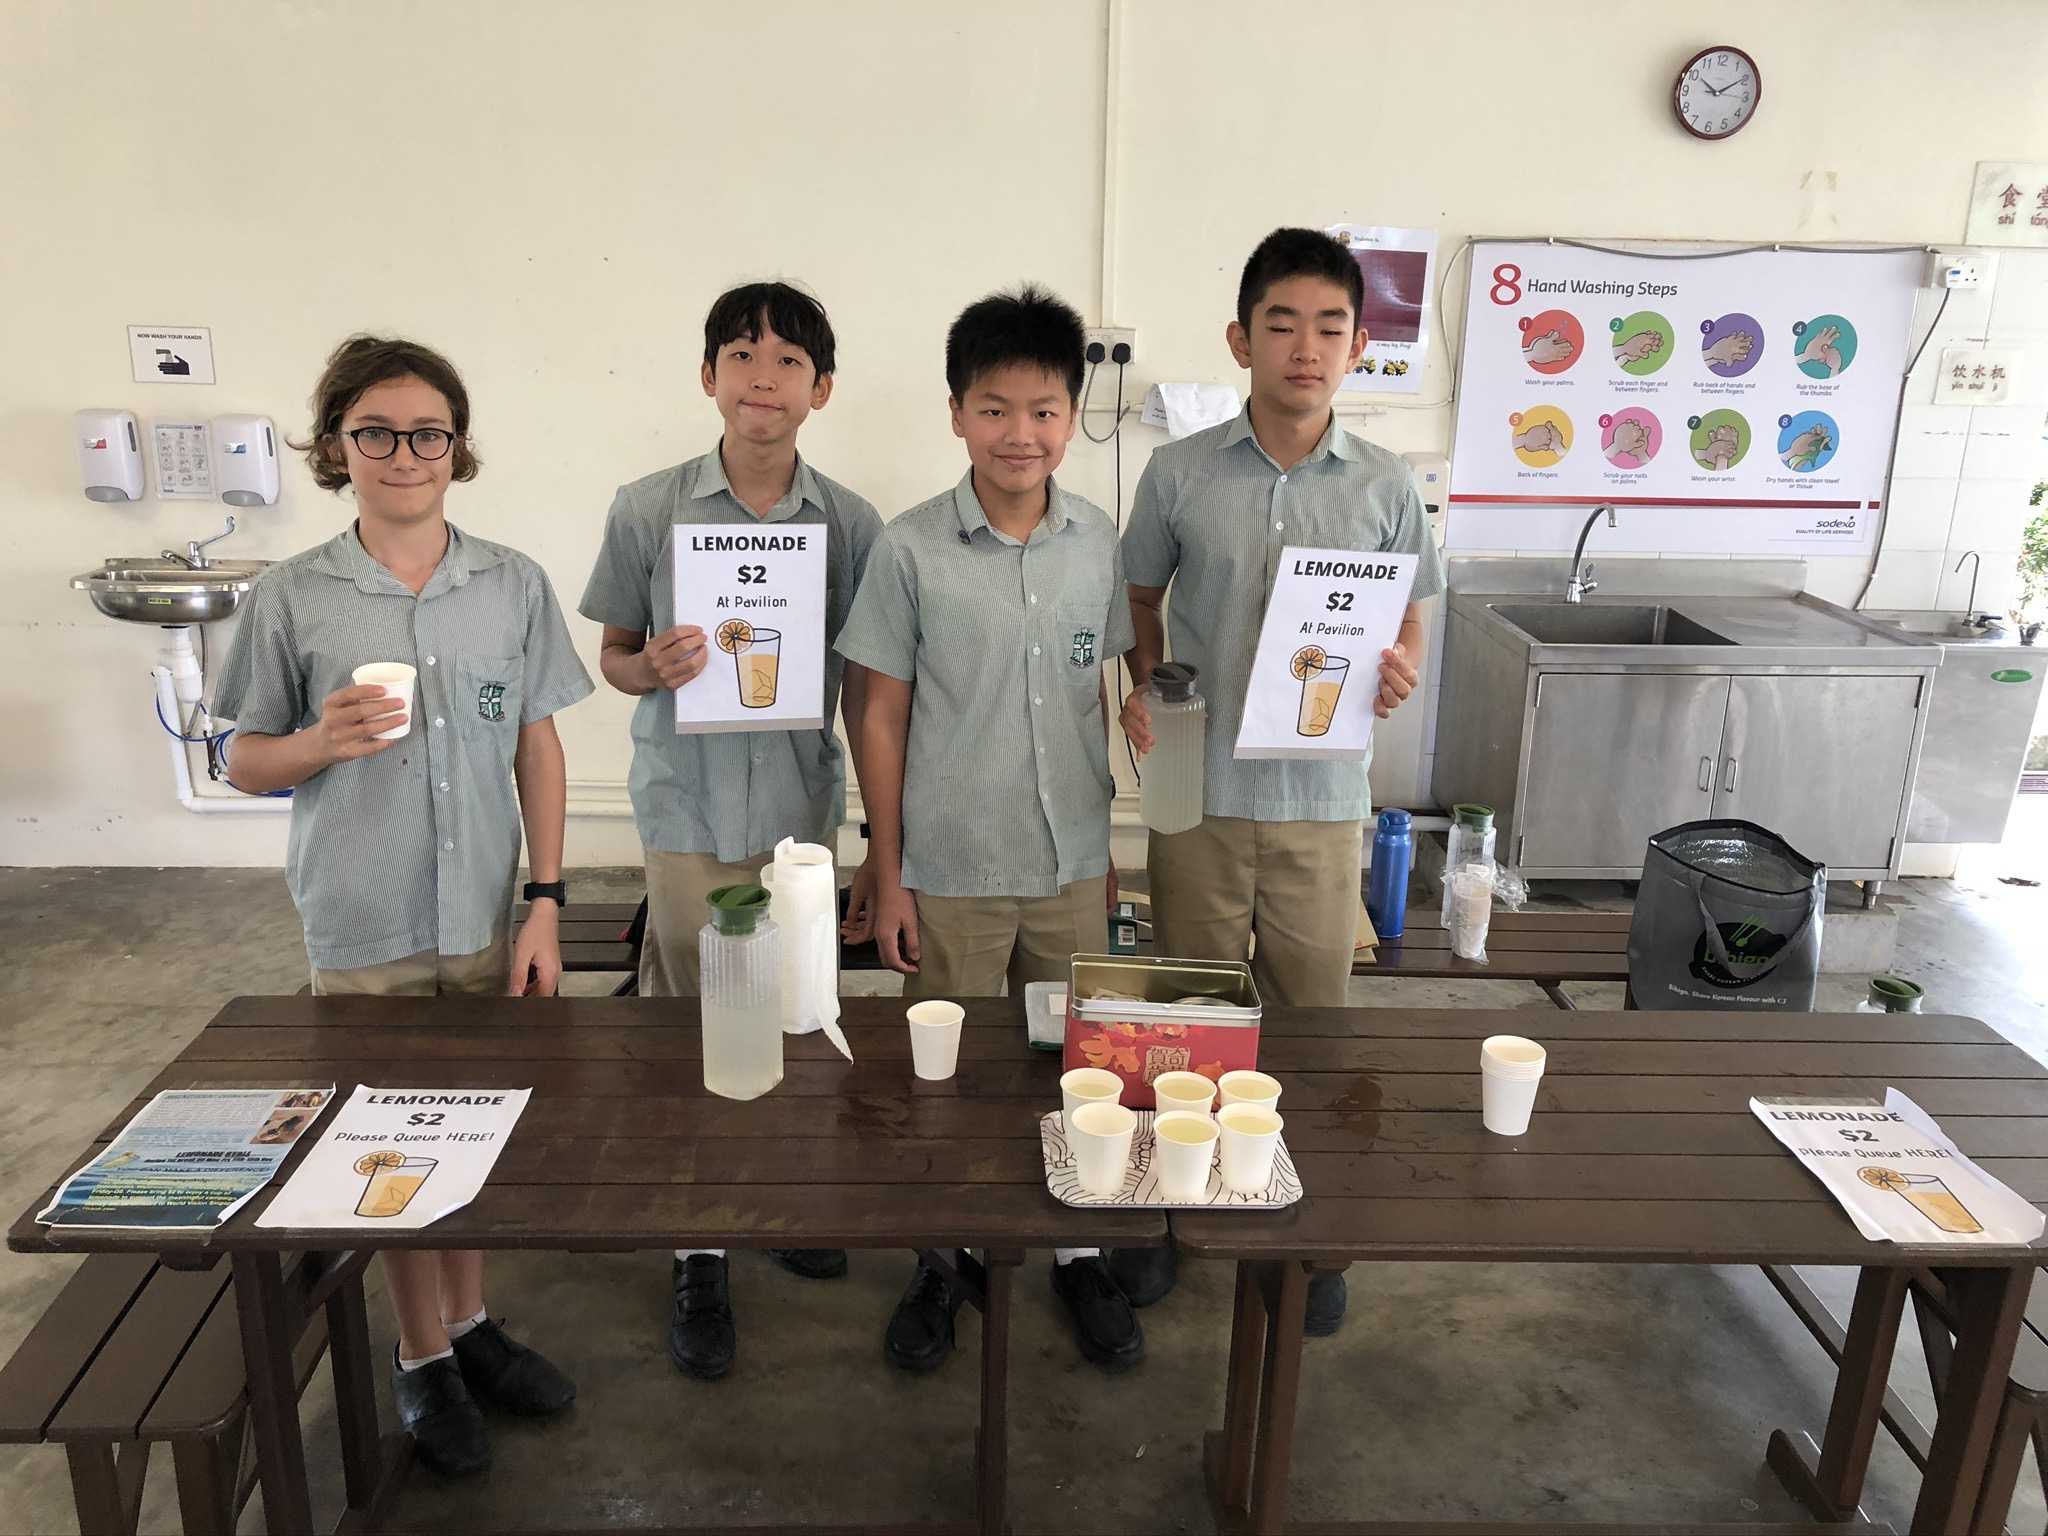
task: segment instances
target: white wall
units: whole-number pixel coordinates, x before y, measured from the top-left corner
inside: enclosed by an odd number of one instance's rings
[[[0,386],[10,750],[0,762],[0,863],[277,863],[282,819],[195,817],[176,808],[145,683],[155,636],[98,617],[64,579],[109,555],[153,551],[217,527],[214,509],[188,504],[91,505],[77,493],[67,416],[81,405],[124,406],[147,418],[253,409],[296,431],[324,352],[350,329],[405,330],[448,350],[470,378],[485,474],[450,498],[455,519],[534,553],[573,609],[615,484],[708,447],[718,422],[694,383],[701,311],[723,283],[773,273],[808,281],[830,305],[843,344],[838,394],[804,436],[809,457],[893,513],[952,481],[963,463],[943,415],[942,332],[963,302],[1028,275],[1140,336],[1133,379],[1238,379],[1220,340],[1243,255],[1276,222],[1435,224],[1448,254],[1468,234],[1958,242],[1975,159],[2048,157],[2048,33],[2035,0],[1940,8],[1903,0],[1813,0],[1794,38],[1777,3],[1729,0],[1706,26],[1689,10],[1562,0],[1541,12],[1549,43],[1532,42],[1526,5],[1223,4],[1220,0],[1063,0],[1002,10],[909,0],[863,6],[477,3],[231,3],[166,8],[135,1],[0,10],[0,177],[10,214],[0,264],[9,317]],[[1912,419],[1913,462],[1873,602],[1929,602],[1951,537],[1994,553],[2016,547],[2019,513],[1962,477],[2024,481],[2023,466],[1965,438],[1960,462]],[[630,822],[619,819],[629,701],[603,693],[562,720],[579,814],[569,838],[572,864],[631,858]],[[1697,145],[1670,120],[1669,80],[1692,49],[1720,40],[1749,47],[1767,78],[1759,121],[1730,144]],[[2008,251],[1986,296],[1953,303],[1944,332],[2048,342],[2048,261]],[[212,325],[221,381],[213,389],[129,383],[122,327],[141,322]],[[252,513],[220,554],[278,557],[328,536],[349,512],[292,467],[278,508]],[[1378,791],[1398,800],[1427,782],[1422,711],[1383,741]],[[1447,410],[1371,413],[1358,428],[1394,449],[1445,445]],[[1064,477],[1108,505],[1111,451],[1077,442]],[[1122,455],[1126,499],[1155,436],[1132,417]],[[1860,567],[1818,574],[1829,595],[1853,595]],[[1442,399],[1449,375],[1439,354],[1421,399]],[[2047,363],[2030,374],[2029,410],[2048,397]],[[571,619],[594,674],[596,627]]]

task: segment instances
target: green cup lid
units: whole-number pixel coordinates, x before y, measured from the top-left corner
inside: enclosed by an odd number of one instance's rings
[[[1924,988],[1905,978],[1888,974],[1873,976],[1868,989],[1873,1000],[1888,1005],[1894,1006],[1916,1002],[1924,996]]]
[[[735,884],[717,888],[708,893],[707,899],[712,921],[721,934],[742,935],[753,933],[770,908],[771,894],[759,884]]]
[[[1495,814],[1492,807],[1473,803],[1460,803],[1453,806],[1454,819],[1457,824],[1482,829],[1491,826]]]

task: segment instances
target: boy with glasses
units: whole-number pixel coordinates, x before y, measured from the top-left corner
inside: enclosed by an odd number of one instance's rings
[[[357,336],[334,352],[314,394],[314,436],[303,446],[319,486],[354,489],[357,519],[336,538],[266,569],[253,588],[218,684],[215,712],[237,722],[228,760],[237,786],[251,793],[293,789],[288,878],[304,926],[315,995],[552,994],[561,970],[557,933],[566,799],[566,764],[551,716],[592,692],[545,574],[525,555],[458,530],[443,513],[450,482],[476,477],[468,395],[454,367],[436,352],[409,341]],[[481,1251],[386,1251],[381,1259],[399,1325],[393,1397],[423,1462],[446,1475],[485,1468],[491,1455],[476,1398],[518,1415],[554,1414],[574,1401],[575,1385],[543,1356],[512,1339],[485,1310]],[[379,684],[354,685],[354,669],[378,661],[414,666],[417,719]],[[529,917],[514,943],[508,936],[523,823],[531,875]]]

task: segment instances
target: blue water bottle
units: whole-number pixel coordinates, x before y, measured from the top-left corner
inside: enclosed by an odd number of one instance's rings
[[[1379,813],[1369,874],[1367,906],[1372,925],[1380,938],[1397,938],[1402,936],[1413,847],[1410,815],[1406,810],[1388,809]]]

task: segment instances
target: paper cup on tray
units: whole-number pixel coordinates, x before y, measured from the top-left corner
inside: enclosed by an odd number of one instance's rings
[[[1081,1105],[1067,1123],[1067,1139],[1074,1156],[1081,1188],[1094,1195],[1114,1195],[1124,1189],[1137,1122],[1135,1113],[1117,1103],[1098,1102]]]

